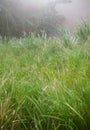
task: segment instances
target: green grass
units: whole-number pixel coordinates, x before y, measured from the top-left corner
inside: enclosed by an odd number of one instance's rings
[[[19,40],[15,39],[8,42],[8,44],[0,44],[0,129],[3,130],[90,130],[90,80],[89,82],[90,76],[90,57],[89,53],[90,49],[89,40],[82,45],[78,43],[74,44],[71,42],[67,44],[67,39],[61,40],[57,38],[48,39],[43,37],[41,38],[36,38],[33,36],[30,38],[24,38]]]

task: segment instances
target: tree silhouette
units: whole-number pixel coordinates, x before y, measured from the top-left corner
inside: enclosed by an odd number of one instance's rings
[[[0,0],[0,33],[2,36],[3,37],[5,36],[10,37],[14,36],[19,37],[23,35],[23,32],[26,32],[26,34],[30,34],[28,33],[33,32],[37,35],[40,34],[44,31],[46,32],[48,36],[55,35],[58,33],[58,29],[60,25],[64,22],[65,18],[60,15],[59,15],[55,9],[56,4],[64,2],[69,2],[69,0],[57,0],[50,2],[42,9],[41,9],[37,12],[33,9],[30,7],[33,5],[29,5],[29,9],[28,7],[25,11],[23,6],[23,9],[20,0]],[[33,14],[32,16],[32,12]]]

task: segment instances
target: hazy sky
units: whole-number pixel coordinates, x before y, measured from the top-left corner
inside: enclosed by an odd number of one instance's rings
[[[54,1],[52,0],[20,0],[25,4],[31,4],[29,3],[38,4],[44,4],[50,1]]]
[[[30,4],[28,3],[39,4],[44,4],[55,1],[56,0],[20,0],[25,4]],[[68,0],[58,0],[62,2],[65,1],[70,1]]]
[[[28,8],[30,4],[30,7],[32,4],[32,7],[37,8],[35,7],[39,8],[37,7],[42,8],[44,6],[46,6],[49,2],[53,2],[57,0],[20,0],[22,3],[23,7],[27,6]],[[60,3],[67,1],[72,1],[70,0],[58,0],[62,2]]]
[[[67,4],[63,4],[57,5],[57,7],[56,8],[59,13],[65,16],[67,23],[66,21],[66,25],[69,25],[67,26],[72,27],[80,22],[80,20],[84,18],[84,19],[89,18],[90,20],[90,0],[72,0],[72,3]]]

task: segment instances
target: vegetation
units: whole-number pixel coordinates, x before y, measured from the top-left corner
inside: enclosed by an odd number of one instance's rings
[[[35,37],[33,34],[29,37],[24,37],[20,39],[12,39],[6,44],[1,44],[3,40],[0,40],[0,129],[3,130],[62,130],[89,130],[90,128],[90,69],[90,58],[89,51],[90,47],[89,42],[90,44],[90,39],[86,40],[83,44],[78,44],[83,41],[78,41],[68,33],[66,30],[61,41],[59,38],[47,38],[47,35],[43,34],[42,37]]]
[[[33,0],[30,1],[27,8],[27,5],[23,4],[23,0],[0,0],[0,35],[2,35],[3,39],[6,36],[11,37],[15,36],[17,37],[21,37],[25,31],[28,34],[32,32],[36,35],[40,34],[41,36],[43,32],[44,31],[48,36],[55,35],[53,36],[58,35],[58,28],[59,28],[64,25],[63,24],[65,20],[64,16],[58,14],[58,13],[55,8],[55,6],[57,3],[64,2],[69,2],[69,0],[61,0],[63,1],[57,0],[53,1],[46,5],[41,8],[41,6],[38,10],[38,7],[34,5],[33,4]]]
[[[90,37],[90,23],[89,22],[84,20],[83,22],[82,20],[82,24],[81,22],[79,26],[78,24],[76,31],[77,33],[76,34],[79,39],[80,40],[84,42]]]

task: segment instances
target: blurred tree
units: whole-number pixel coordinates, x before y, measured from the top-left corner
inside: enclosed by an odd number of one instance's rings
[[[65,20],[64,17],[63,17],[56,12],[55,8],[56,4],[57,4],[61,2],[68,2],[71,0],[57,0],[50,2],[42,9],[42,8],[35,12],[35,9],[32,8],[32,4],[29,5],[29,8],[25,8],[24,5],[22,9],[22,5],[21,0],[0,0],[0,33],[2,36],[3,37],[5,36],[10,37],[15,36],[19,37],[23,35],[23,32],[26,32],[26,34],[30,34],[28,33],[33,32],[37,35],[40,34],[42,34],[43,31],[47,33],[48,36],[52,36],[57,34],[58,33],[58,29],[59,27],[64,21]]]
[[[72,1],[70,0],[54,0],[50,2],[46,5],[46,6],[42,11],[42,13],[41,20],[40,20],[38,28],[39,34],[41,34],[41,32],[45,31],[48,36],[54,36],[59,34],[60,28],[62,28],[62,26],[63,26],[65,21],[65,17],[59,14],[58,13],[55,8],[57,4],[64,3],[68,3]]]

